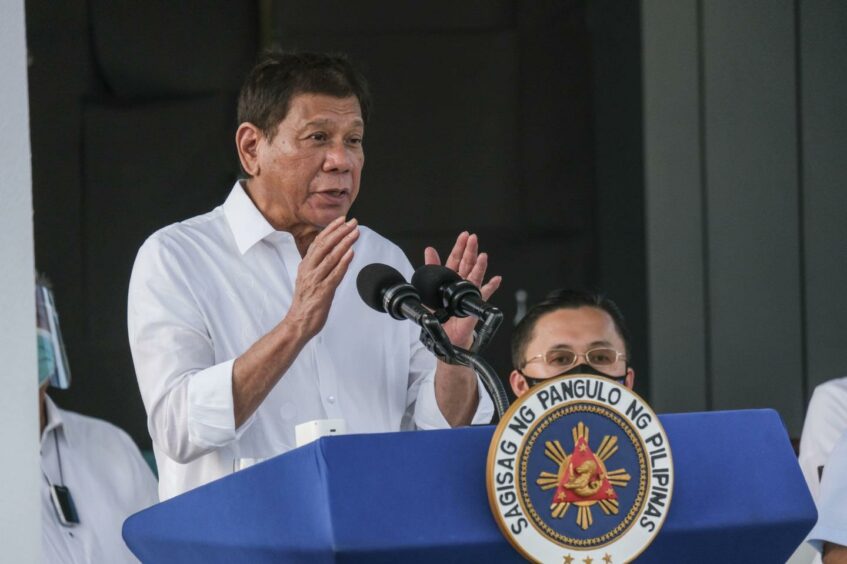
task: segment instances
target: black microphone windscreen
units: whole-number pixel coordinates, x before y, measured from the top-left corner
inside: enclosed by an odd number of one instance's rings
[[[411,283],[420,294],[422,303],[432,309],[439,309],[444,307],[443,296],[441,289],[446,285],[462,280],[458,273],[444,266],[438,265],[426,265],[417,269],[413,275]]]
[[[405,279],[401,273],[391,266],[379,263],[373,263],[362,268],[357,277],[357,288],[360,296],[367,305],[376,310],[382,312],[386,312],[382,299],[384,291],[392,285],[405,283]]]

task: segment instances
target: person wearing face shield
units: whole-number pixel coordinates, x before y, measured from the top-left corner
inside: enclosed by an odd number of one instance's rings
[[[108,563],[138,562],[123,542],[121,531],[123,522],[128,516],[157,502],[157,481],[132,440],[125,432],[110,423],[61,409],[46,395],[49,387],[69,389],[71,377],[52,292],[45,279],[39,278],[36,283],[36,305],[41,457],[42,561],[48,563]]]
[[[510,385],[516,397],[522,396],[533,386],[547,379],[566,374],[591,374],[607,378],[632,389],[635,375],[629,364],[629,336],[622,313],[613,301],[603,296],[574,290],[560,289],[552,292],[542,301],[534,305],[516,326],[511,345],[513,369],[510,375]]]

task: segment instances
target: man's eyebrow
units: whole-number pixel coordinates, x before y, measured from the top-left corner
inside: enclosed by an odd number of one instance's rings
[[[613,346],[611,342],[606,340],[596,340],[588,344],[588,348],[599,347],[597,346],[611,347]],[[572,345],[565,343],[558,343],[550,346],[549,350],[560,349],[573,349]]]
[[[326,119],[316,119],[308,122],[303,125],[303,129],[311,127],[321,127],[326,126],[332,124],[332,120]],[[364,127],[364,121],[359,118],[355,118],[352,122],[353,127]]]

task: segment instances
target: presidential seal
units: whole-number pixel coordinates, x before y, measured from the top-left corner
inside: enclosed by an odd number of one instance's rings
[[[668,439],[657,417],[643,399],[630,390],[610,380],[592,375],[575,375],[555,378],[534,387],[511,406],[496,428],[489,450],[487,464],[487,489],[492,512],[501,530],[513,546],[525,557],[535,562],[573,564],[607,564],[629,562],[646,549],[658,533],[669,510],[673,487],[673,464]]]

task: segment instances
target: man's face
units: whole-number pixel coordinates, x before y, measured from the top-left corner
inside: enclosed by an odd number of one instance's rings
[[[319,94],[298,94],[291,99],[288,113],[280,123],[272,140],[260,135],[256,148],[256,161],[258,169],[248,183],[251,193],[260,209],[277,227],[291,231],[324,227],[337,217],[346,215],[358,193],[364,160],[363,145],[364,124],[358,100],[355,96],[340,98]]]
[[[524,362],[552,350],[565,349],[581,355],[593,349],[606,348],[625,353],[625,346],[610,315],[601,309],[587,306],[570,309],[560,309],[546,314],[538,319],[524,353]],[[546,364],[542,358],[536,358],[523,367],[522,372],[528,377],[538,379],[553,377],[562,373],[561,369]],[[631,389],[634,381],[634,371],[628,368],[624,359],[618,359],[613,365],[599,369],[608,376],[625,376],[625,385]],[[518,370],[514,370],[509,377],[512,389],[516,396],[520,397],[528,391],[530,386],[526,379]],[[585,356],[578,358],[577,365],[586,363]]]

